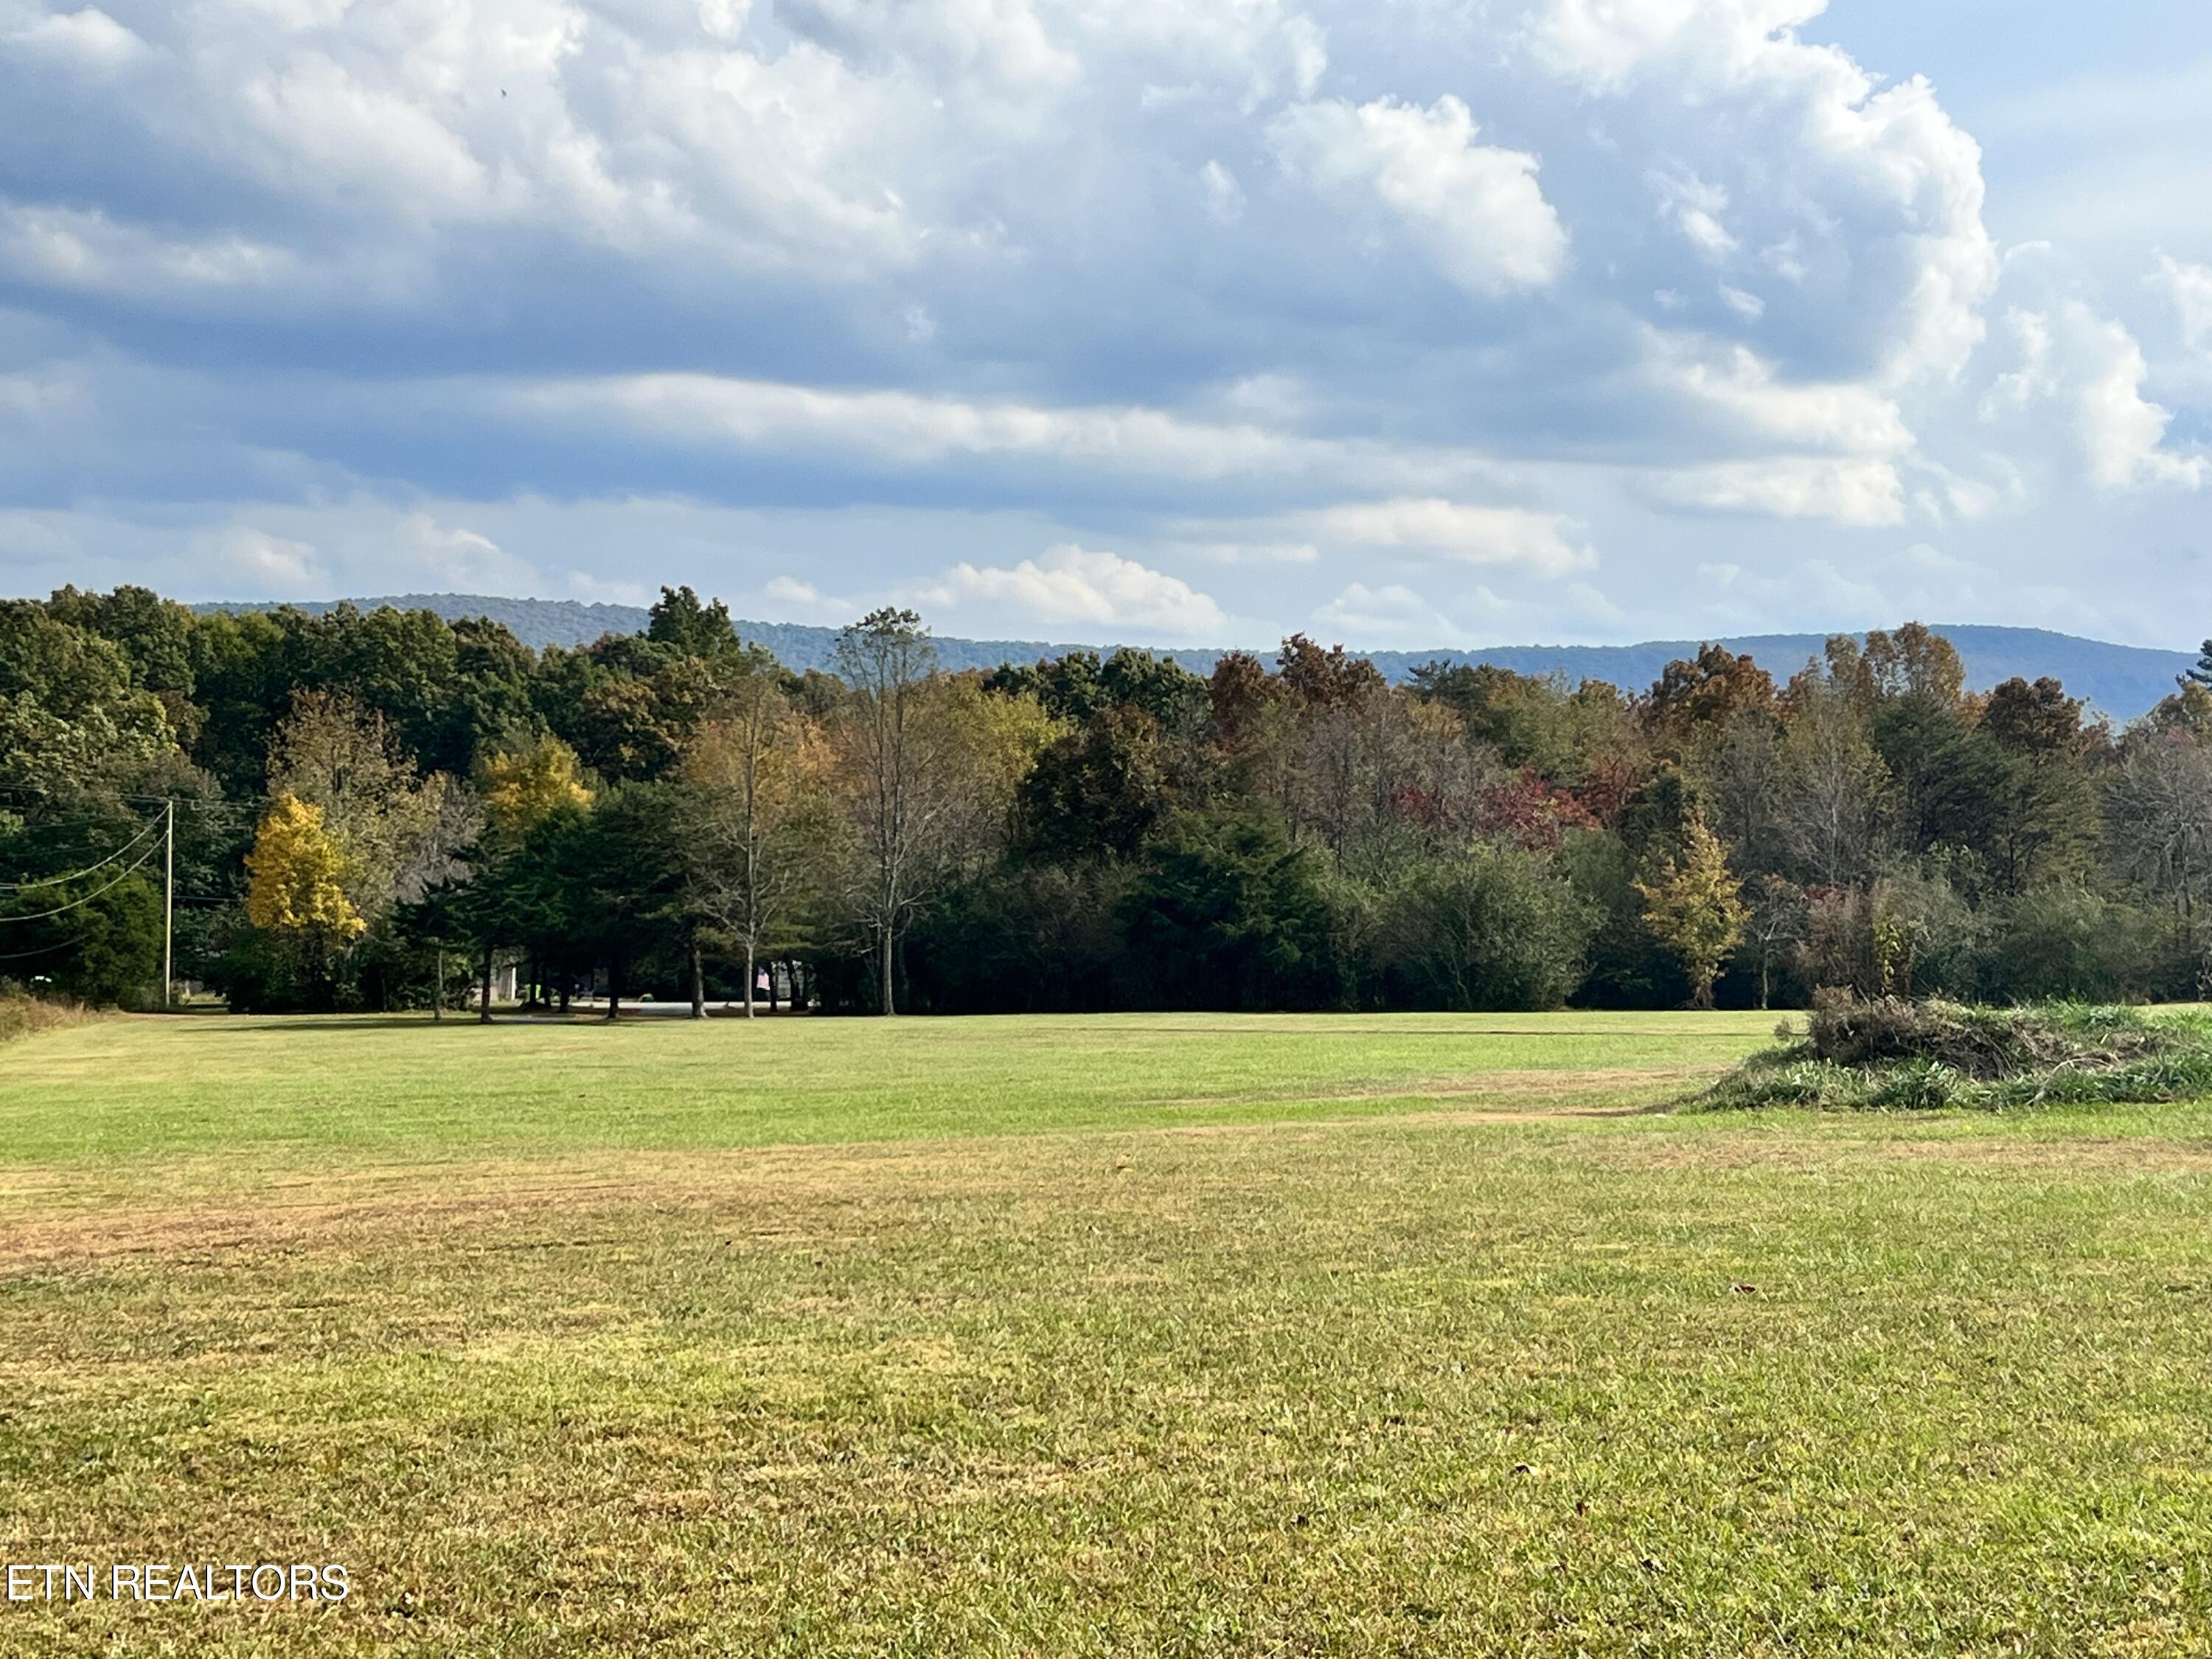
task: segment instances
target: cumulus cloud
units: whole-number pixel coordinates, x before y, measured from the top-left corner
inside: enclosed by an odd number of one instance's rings
[[[1735,252],[1740,246],[1736,238],[1727,230],[1722,217],[1729,205],[1727,191],[1706,183],[1692,173],[1679,175],[1654,172],[1650,180],[1663,212],[1688,242],[1707,258],[1718,263]]]
[[[1765,303],[1756,295],[1731,285],[1723,284],[1718,290],[1721,298],[1729,309],[1747,322],[1756,322],[1765,315]]]
[[[864,601],[825,592],[815,584],[787,574],[778,574],[763,584],[758,594],[760,613],[771,619],[839,628],[859,618],[869,608]]]
[[[1851,381],[1788,383],[1770,362],[1747,347],[1652,328],[1645,331],[1644,370],[1650,383],[1720,422],[1741,441],[1771,448],[1814,449],[1850,454],[1893,456],[1912,447],[1914,439],[1894,398],[1872,386]]]
[[[1827,0],[1554,0],[1530,21],[1529,35],[1539,55],[1555,68],[1601,90],[1614,91],[1662,64],[1705,84],[1741,86],[1771,75],[1795,45],[1786,33],[1825,11]]]
[[[284,594],[442,583],[640,594],[666,575],[814,621],[927,586],[965,627],[1260,635],[1346,599],[1345,618],[1472,617],[1466,592],[1418,613],[1402,598],[1455,570],[1479,569],[1516,629],[1695,631],[1698,564],[1771,569],[1776,538],[1851,580],[1899,539],[2037,578],[1978,590],[2018,609],[2092,547],[2126,546],[2142,593],[2172,591],[2158,553],[2202,541],[2188,490],[2206,482],[2212,275],[2183,219],[2080,252],[2085,216],[2015,194],[2005,219],[2045,237],[2001,260],[1984,226],[1981,151],[1908,61],[1872,64],[1803,37],[1818,0],[1540,0],[1377,15],[1347,0],[713,0],[664,8],[599,0],[252,0],[209,7],[0,0],[0,98],[28,159],[0,181],[0,486],[76,539],[22,539],[19,583],[94,572]],[[1731,602],[1778,609],[1778,597],[1739,580]]]
[[[1340,543],[1480,565],[1521,566],[1540,575],[1555,576],[1587,567],[1595,561],[1593,550],[1570,539],[1571,524],[1564,515],[1510,507],[1471,505],[1437,498],[1409,499],[1339,505],[1310,515],[1316,532]]]
[[[2212,462],[2202,454],[2179,455],[2163,447],[2172,414],[2142,394],[2148,370],[2141,349],[2129,332],[2117,322],[2089,318],[2077,312],[2070,316],[2081,351],[2080,376],[2074,392],[2080,435],[2094,481],[2108,488],[2125,488],[2144,482],[2175,484],[2191,489],[2200,488],[2212,473]]]
[[[2125,325],[2071,298],[2045,310],[2012,309],[2006,319],[2015,348],[2014,367],[1996,378],[1980,408],[1984,419],[2014,434],[2015,441],[2033,441],[2033,419],[2048,410],[2069,435],[2088,477],[2103,489],[2118,490],[2160,484],[2196,489],[2212,479],[2212,457],[2170,448],[2166,443],[2172,412],[2143,395],[2149,368],[2141,346]]]
[[[1360,646],[1376,647],[1396,645],[1417,649],[1426,644],[1449,647],[1462,642],[1462,632],[1429,600],[1406,586],[1390,583],[1375,588],[1353,581],[1312,613],[1312,622],[1326,632]]]
[[[537,574],[529,563],[506,552],[491,538],[465,527],[444,526],[427,512],[413,512],[402,518],[396,530],[396,551],[433,581],[458,591],[528,594]]]
[[[1656,501],[1677,507],[1787,519],[1820,519],[1850,526],[1872,527],[1896,525],[1905,518],[1904,489],[1897,468],[1886,462],[1814,457],[1784,457],[1771,459],[1717,464],[1656,472],[1646,486]]]
[[[1466,103],[1448,94],[1426,108],[1387,98],[1357,106],[1338,100],[1293,106],[1276,118],[1267,133],[1282,167],[1336,203],[1379,203],[1449,279],[1473,294],[1492,295],[1547,286],[1560,275],[1567,257],[1567,234],[1537,184],[1537,160],[1530,154],[1476,143],[1479,130]]]
[[[1215,600],[1179,579],[1108,551],[1064,544],[1006,568],[961,562],[915,590],[917,599],[961,614],[1011,617],[1026,623],[1138,629],[1165,638],[1201,638],[1225,629],[1228,618]]]
[[[2212,349],[2212,266],[2177,261],[2169,255],[2160,255],[2150,280],[2165,292],[2174,307],[2185,342],[2192,348]]]
[[[137,60],[147,52],[146,43],[137,34],[98,8],[87,7],[75,11],[51,11],[0,30],[0,42],[22,56],[88,70],[115,70]]]
[[[1656,105],[1671,110],[1662,140],[1679,150],[1664,197],[1684,234],[1705,262],[1727,261],[1749,239],[1763,249],[1769,266],[1813,289],[1808,299],[1850,299],[1854,313],[1875,306],[1860,351],[1868,369],[1891,386],[1960,373],[1985,335],[1981,312],[1999,278],[1999,253],[1982,220],[1984,191],[1978,145],[1944,112],[1929,82],[1917,77],[1883,88],[1843,50],[1805,42],[1794,31],[1826,9],[1825,0],[1549,0],[1529,21],[1527,40],[1540,63],[1601,96],[1639,100],[1658,126]],[[1752,191],[1730,187],[1738,178],[1758,192],[1755,227],[1723,228],[1718,210]],[[1678,118],[1686,102],[1721,111],[1688,122]]]
[[[328,568],[313,544],[275,535],[249,524],[235,524],[199,538],[199,549],[222,573],[236,579],[245,594],[270,590],[287,594],[309,594],[328,578]]]

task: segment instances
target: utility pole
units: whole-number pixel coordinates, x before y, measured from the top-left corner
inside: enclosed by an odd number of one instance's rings
[[[167,834],[165,856],[164,989],[164,1008],[173,1008],[173,936],[175,802],[173,797],[167,801]]]

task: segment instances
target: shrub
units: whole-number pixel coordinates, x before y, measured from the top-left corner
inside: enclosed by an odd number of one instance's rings
[[[1599,916],[1545,857],[1514,848],[1478,844],[1454,860],[1415,866],[1389,892],[1382,907],[1373,950],[1389,1006],[1464,1011],[1543,1010],[1561,1006],[1581,981],[1584,955]]]

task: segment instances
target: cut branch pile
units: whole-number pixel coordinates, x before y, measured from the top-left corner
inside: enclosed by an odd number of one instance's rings
[[[1823,999],[1802,1035],[1784,1023],[1780,1046],[1750,1058],[1690,1103],[1698,1109],[1753,1109],[1777,1107],[1875,1110],[2004,1109],[2042,1104],[2152,1103],[2212,1096],[2212,1027],[2203,1017],[2117,1006],[2051,1004],[2012,1008],[1975,1007],[1936,1000]]]

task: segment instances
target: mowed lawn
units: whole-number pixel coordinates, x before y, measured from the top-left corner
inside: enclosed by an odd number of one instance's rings
[[[823,1654],[2100,1654],[2212,1652],[2212,1107],[1974,1118],[1722,1117],[1652,1113],[1764,1040],[1770,1017],[1563,1016],[712,1022],[563,1026],[195,1018],[110,1021],[0,1048],[0,1553],[10,1561],[336,1561],[355,1588],[339,1607],[0,1604],[0,1653]]]

